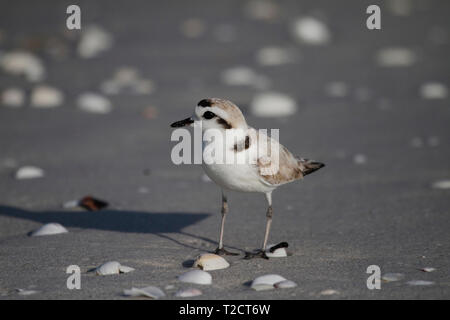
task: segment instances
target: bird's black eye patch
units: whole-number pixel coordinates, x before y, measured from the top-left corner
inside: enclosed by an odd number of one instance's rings
[[[200,101],[197,105],[203,107],[210,107],[211,105],[211,101],[208,99],[204,99]]]
[[[211,119],[215,117],[216,116],[213,112],[209,111],[207,111],[203,114],[203,118],[207,119]]]

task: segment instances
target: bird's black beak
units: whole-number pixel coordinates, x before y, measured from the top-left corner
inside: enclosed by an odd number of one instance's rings
[[[194,121],[191,117],[183,120],[177,121],[171,124],[171,127],[175,128],[180,127],[182,127],[193,124],[194,122]]]

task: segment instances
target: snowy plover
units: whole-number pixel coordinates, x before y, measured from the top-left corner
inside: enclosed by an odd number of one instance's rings
[[[323,167],[325,164],[296,157],[275,140],[248,126],[242,113],[236,105],[229,101],[215,98],[201,100],[195,108],[194,116],[170,124],[173,128],[200,124],[204,134],[211,129],[222,132],[224,137],[228,132],[235,132],[233,139],[218,140],[222,144],[218,147],[224,149],[224,156],[233,158],[244,155],[246,162],[219,162],[203,161],[202,165],[206,173],[222,190],[222,218],[220,230],[219,244],[215,254],[233,254],[224,249],[223,242],[224,226],[228,208],[225,190],[231,190],[245,192],[255,192],[264,193],[268,203],[266,229],[262,249],[255,252],[246,254],[246,258],[258,257],[267,258],[265,253],[273,215],[272,204],[272,191],[282,185],[299,179]],[[203,149],[207,148],[214,140],[203,142]],[[287,246],[284,242],[270,249]],[[205,153],[203,153],[203,160],[205,160]]]

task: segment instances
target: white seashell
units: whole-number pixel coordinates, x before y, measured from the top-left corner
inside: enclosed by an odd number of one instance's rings
[[[322,45],[326,44],[330,41],[331,37],[328,27],[321,21],[313,17],[303,17],[296,20],[293,25],[292,30],[295,37],[301,42],[312,45]]]
[[[432,187],[438,189],[450,189],[450,180],[442,180],[433,183]]]
[[[294,282],[289,280],[285,280],[274,284],[274,287],[278,289],[292,288],[297,287],[297,284]]]
[[[287,253],[286,248],[279,248],[274,251],[275,252],[270,252],[270,248],[274,246],[276,244],[269,244],[268,246],[267,244],[266,255],[266,256],[270,258],[277,257],[287,257],[288,255]]]
[[[251,103],[251,110],[254,115],[260,117],[286,117],[296,113],[297,107],[295,100],[288,96],[284,94],[272,92],[267,92],[256,95],[253,99]]]
[[[408,285],[415,286],[425,286],[432,285],[435,283],[431,281],[419,280],[414,280],[407,282]]]
[[[41,169],[37,167],[31,166],[24,166],[19,169],[16,173],[15,178],[20,180],[23,179],[29,179],[40,178],[44,176],[44,171]]]
[[[79,200],[70,200],[72,201],[68,201],[64,203],[63,203],[62,207],[66,209],[69,209],[78,208],[79,204]]]
[[[378,64],[383,67],[407,67],[413,65],[416,61],[416,54],[411,50],[406,48],[398,47],[388,47],[379,50],[376,55],[376,60]]]
[[[208,253],[198,256],[193,266],[201,269],[205,271],[224,269],[229,267],[230,266],[228,262],[222,257],[215,254]]]
[[[266,275],[260,276],[253,280],[252,285],[251,283],[251,288],[257,291],[267,290],[274,289],[274,285],[283,281],[284,281],[288,280],[279,275],[273,274],[270,274]]]
[[[31,94],[30,103],[32,107],[41,108],[51,108],[56,107],[62,104],[64,99],[62,92],[55,88],[45,85],[39,85],[33,89]]]
[[[47,223],[31,233],[31,236],[37,236],[52,235],[57,234],[66,233],[69,231],[68,230],[58,223]]]
[[[32,295],[38,293],[38,291],[34,290],[21,289],[17,289],[19,295],[25,296]]]
[[[420,88],[420,94],[422,98],[427,99],[443,99],[447,98],[448,94],[448,90],[446,86],[444,84],[436,82],[431,82],[423,84]]]
[[[84,58],[92,58],[99,55],[102,52],[111,48],[113,43],[113,39],[111,35],[102,28],[94,25],[95,26],[88,26],[83,29],[80,41],[77,49],[80,56]]]
[[[193,297],[202,295],[202,291],[198,289],[192,288],[188,288],[190,289],[182,289],[176,292],[175,296],[178,297],[186,298],[187,297]]]
[[[22,51],[15,51],[3,55],[0,60],[0,66],[7,72],[11,74],[18,75],[24,75],[28,80],[33,82],[40,81],[44,78],[45,74],[45,70],[43,65],[40,59],[36,56],[28,52]]]
[[[19,88],[8,88],[3,91],[1,95],[1,104],[8,107],[16,108],[20,107],[24,104],[25,100],[25,91]]]
[[[115,261],[110,261],[103,264],[96,268],[96,273],[99,275],[109,275],[122,273],[126,273],[136,270],[133,268],[121,265],[119,262]]]
[[[404,274],[398,273],[387,273],[383,275],[382,275],[381,279],[386,282],[390,282],[399,281],[403,279],[404,279]]]
[[[187,272],[177,277],[182,282],[192,283],[206,285],[210,285],[212,282],[212,276],[207,272],[200,270],[194,270]]]
[[[327,289],[322,291],[318,294],[321,295],[328,296],[332,295],[339,294],[339,291],[332,289]]]
[[[105,114],[110,112],[112,108],[111,103],[107,98],[99,94],[93,93],[87,92],[89,93],[84,93],[79,96],[78,101],[78,107],[83,110],[88,112],[101,114]]]
[[[421,271],[426,272],[432,272],[436,271],[436,269],[432,267],[424,267],[426,268],[422,268]]]
[[[248,86],[252,85],[257,77],[257,73],[248,67],[242,66],[230,68],[222,72],[221,76],[222,80],[226,85],[235,86]]]
[[[154,299],[158,299],[165,296],[165,294],[160,288],[153,286],[147,286],[149,287],[139,288],[134,288],[134,287],[128,290],[124,290],[124,295],[133,297],[142,296],[148,297]]]
[[[285,48],[277,47],[264,47],[258,51],[256,58],[259,64],[265,66],[274,66],[286,64],[294,62],[297,59],[293,51]]]

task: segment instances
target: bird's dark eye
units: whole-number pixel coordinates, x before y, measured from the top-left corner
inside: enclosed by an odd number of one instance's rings
[[[213,112],[207,111],[203,114],[203,118],[207,119],[211,119],[215,117],[216,116]]]

